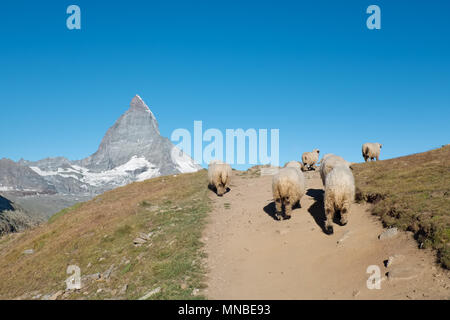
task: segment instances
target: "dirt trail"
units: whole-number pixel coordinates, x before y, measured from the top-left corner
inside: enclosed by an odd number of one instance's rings
[[[203,238],[206,245],[208,273],[208,287],[204,294],[211,299],[450,299],[450,274],[435,264],[435,253],[428,250],[419,250],[411,233],[400,232],[395,238],[379,240],[378,235],[384,231],[377,217],[370,215],[368,205],[353,204],[347,226],[334,225],[334,235],[326,235],[321,228],[323,217],[323,187],[318,172],[306,172],[307,194],[301,199],[301,208],[293,210],[291,219],[280,221],[273,220],[274,207],[271,191],[271,176],[250,177],[239,173],[234,174],[231,190],[221,198],[210,192],[215,205]],[[381,289],[368,290],[366,282],[370,275],[366,271],[369,265],[379,265],[382,278]],[[385,267],[383,261],[396,254],[393,265]],[[392,278],[385,277],[386,272],[391,272]]]

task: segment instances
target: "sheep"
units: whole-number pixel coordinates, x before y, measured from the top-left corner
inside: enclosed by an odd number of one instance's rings
[[[213,160],[209,165],[208,170],[208,176],[209,188],[216,191],[218,196],[222,196],[228,189],[230,185],[231,181],[232,174],[232,170],[230,165],[217,160]]]
[[[378,143],[364,143],[362,147],[362,155],[366,163],[370,158],[370,160],[374,160],[374,157],[377,161],[379,160],[380,152],[381,147],[382,149],[382,144]]]
[[[324,186],[325,184],[325,180],[328,173],[336,166],[340,164],[350,167],[351,163],[347,161],[341,157],[333,154],[326,154],[323,158],[321,162],[320,169],[320,175]]]
[[[311,152],[304,152],[302,155],[303,168],[306,170],[307,168],[308,170],[315,169],[316,167],[316,165],[315,165],[318,160],[320,151],[318,150],[320,149],[315,149]]]
[[[275,217],[279,219],[280,214],[285,219],[290,219],[290,213],[293,207],[298,204],[300,207],[300,200],[305,193],[305,180],[302,171],[294,167],[287,167],[279,170],[278,173],[274,175],[272,182],[272,189],[274,201],[275,201],[276,213]],[[284,215],[283,212],[283,206],[284,208]]]
[[[303,171],[303,164],[298,161],[291,161],[287,162],[284,166],[284,168],[288,167],[292,167],[297,168],[302,171]]]
[[[224,162],[220,160],[216,159],[215,159],[211,161],[208,166],[210,167],[211,166],[215,164],[223,164]]]
[[[334,154],[328,153],[327,154],[326,153],[318,163],[319,167],[321,165],[324,160],[331,156],[334,156]]]
[[[326,219],[325,226],[325,231],[328,235],[333,233],[333,219],[336,212],[340,212],[340,225],[346,225],[348,221],[348,216],[352,202],[354,201],[355,195],[355,184],[352,172],[348,166],[344,164],[339,164],[330,171],[326,177],[325,187],[324,206]]]

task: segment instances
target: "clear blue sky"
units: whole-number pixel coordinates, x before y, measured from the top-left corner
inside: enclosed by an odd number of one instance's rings
[[[202,120],[204,128],[256,128],[280,128],[280,162],[299,158],[301,153],[317,147],[324,153],[336,153],[352,161],[361,161],[361,143],[368,141],[383,143],[382,159],[428,150],[450,142],[450,1],[260,1],[209,0],[205,1],[106,1],[3,1],[0,7],[0,157],[35,160],[50,156],[63,156],[73,159],[81,159],[95,152],[105,132],[127,108],[132,97],[137,93],[147,102],[159,122],[162,135],[169,137],[175,128],[193,129],[193,120]],[[66,28],[66,9],[72,3],[81,7],[82,30],[71,31]],[[381,7],[381,30],[367,30],[365,10],[372,3]]]

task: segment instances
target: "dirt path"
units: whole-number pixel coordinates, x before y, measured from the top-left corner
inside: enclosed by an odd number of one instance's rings
[[[435,264],[435,253],[428,250],[419,250],[410,233],[399,232],[395,238],[379,240],[378,235],[384,231],[379,220],[368,212],[369,206],[356,204],[352,206],[348,224],[344,226],[335,225],[333,235],[327,235],[322,231],[323,207],[323,188],[318,172],[307,172],[306,177],[308,193],[301,199],[301,208],[293,210],[291,220],[277,221],[272,218],[274,210],[271,191],[271,176],[261,176],[253,177],[234,175],[230,192],[220,198],[210,192],[215,205],[203,238],[206,245],[208,273],[208,287],[204,293],[211,299],[450,299],[450,274]],[[368,290],[366,282],[370,275],[366,270],[371,265],[379,266],[382,278],[381,289]],[[385,267],[383,261],[396,254],[393,265]],[[392,278],[385,277],[386,272],[391,272]]]

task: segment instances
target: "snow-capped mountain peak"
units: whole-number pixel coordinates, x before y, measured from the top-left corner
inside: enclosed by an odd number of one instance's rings
[[[134,98],[131,101],[130,105],[130,109],[140,110],[148,112],[151,112],[149,108],[145,103],[140,96],[136,94]]]

